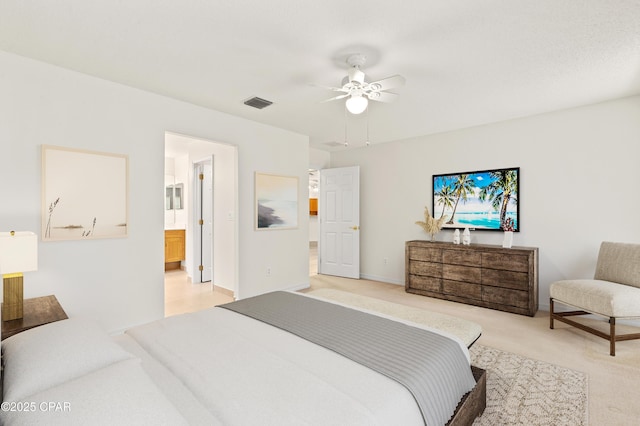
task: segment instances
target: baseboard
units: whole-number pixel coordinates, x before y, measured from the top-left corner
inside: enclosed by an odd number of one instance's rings
[[[374,275],[365,274],[361,274],[360,277],[362,279],[366,279],[368,280],[381,282],[391,284],[404,286],[405,285],[404,281],[397,280],[393,280],[387,277],[383,277]]]
[[[218,285],[213,285],[213,290],[233,298],[235,299],[234,291],[224,287],[216,286]]]
[[[284,291],[299,291],[301,290],[310,288],[310,283],[308,282],[305,283],[297,285],[284,289]]]

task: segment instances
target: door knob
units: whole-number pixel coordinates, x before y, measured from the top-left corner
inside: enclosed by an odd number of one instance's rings
[[[351,229],[355,231],[359,230],[359,226],[355,225],[357,226],[352,226]]]

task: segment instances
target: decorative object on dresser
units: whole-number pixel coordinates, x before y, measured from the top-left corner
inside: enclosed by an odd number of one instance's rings
[[[3,276],[3,296],[2,321],[18,319],[23,317],[23,272],[33,271],[37,270],[37,237],[35,233],[31,232],[18,232],[0,232],[0,272]]]
[[[635,319],[640,318],[640,244],[636,244],[609,242],[602,242],[600,248],[593,279],[583,279],[563,280],[555,282],[550,285],[550,328],[554,329],[554,320],[560,321],[610,341],[610,355],[615,357],[615,342],[636,339],[640,339],[640,333],[632,333],[617,335],[615,326],[617,318]],[[609,334],[600,330],[567,318],[571,316],[589,315],[597,314],[608,318],[609,328]],[[555,311],[554,302],[559,302],[565,305],[575,307],[580,310],[560,312]]]
[[[507,218],[503,227],[504,229],[504,236],[503,240],[502,247],[507,248],[511,248],[513,241],[514,224],[512,219],[511,218]]]
[[[165,271],[168,270],[180,269],[181,265],[181,261],[185,259],[185,229],[176,229],[174,230],[165,230]]]
[[[446,216],[442,216],[438,219],[436,219],[430,215],[428,208],[425,205],[424,214],[424,221],[416,221],[415,224],[419,225],[426,232],[431,235],[431,241],[435,241],[435,236],[441,229],[443,225],[447,218]]]
[[[68,317],[55,296],[50,295],[48,296],[39,297],[24,300],[24,314],[22,318],[8,321],[2,321],[1,339],[3,340],[11,336],[32,328],[53,322],[60,321]]]
[[[468,227],[466,227],[463,232],[463,236],[462,243],[464,245],[470,245],[471,236],[470,235],[470,231]]]
[[[441,242],[417,241],[406,241],[405,246],[405,288],[407,292],[519,314],[533,316],[538,308],[538,248],[528,247],[514,247],[509,250],[496,245],[457,245]]]
[[[460,244],[460,230],[458,229],[456,229],[453,234],[453,244]]]

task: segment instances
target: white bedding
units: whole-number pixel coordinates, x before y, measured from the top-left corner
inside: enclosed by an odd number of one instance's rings
[[[423,419],[416,403],[409,391],[397,382],[337,354],[279,329],[226,309],[214,308],[199,312],[172,317],[132,328],[122,335],[109,338],[93,324],[76,319],[65,320],[24,332],[3,341],[5,367],[4,398],[14,410],[0,410],[0,424],[13,425],[39,424],[82,425],[95,424],[248,425],[423,425]],[[61,410],[47,409],[50,402],[65,404]],[[466,347],[460,342],[461,349],[468,355]],[[36,408],[26,412],[25,407]]]
[[[180,377],[187,388],[200,399],[202,404],[225,425],[412,425],[423,425],[423,420],[412,395],[400,384],[330,351],[278,329],[224,309],[215,308],[192,314],[173,317],[131,329],[126,334],[134,339],[154,357]]]

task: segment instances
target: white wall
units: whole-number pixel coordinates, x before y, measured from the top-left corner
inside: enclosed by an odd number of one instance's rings
[[[614,101],[452,132],[331,153],[331,167],[361,165],[361,269],[363,277],[404,284],[404,243],[408,240],[429,238],[414,222],[422,219],[424,206],[431,208],[432,174],[449,173],[517,166],[521,168],[520,210],[522,231],[514,235],[514,245],[539,247],[539,295],[541,309],[548,309],[549,283],[559,279],[593,276],[599,244],[602,240],[640,243],[640,199],[638,195],[640,146],[640,97],[632,97]],[[501,244],[502,233],[474,230],[471,243]],[[445,230],[436,236],[438,240],[451,241],[453,231]]]
[[[317,169],[319,170],[325,168],[330,167],[331,155],[328,151],[319,150],[314,148],[309,148],[309,169]]]
[[[228,143],[238,147],[238,245],[240,254],[238,297],[247,297],[267,291],[308,285],[308,227],[306,203],[300,203],[300,226],[296,230],[255,232],[253,224],[254,200],[254,175],[256,171],[300,177],[300,199],[307,199],[307,172],[309,161],[308,137],[98,79],[0,51],[0,192],[3,198],[0,214],[0,230],[33,230],[40,234],[40,147],[47,144],[129,155],[129,234],[128,238],[81,241],[43,242],[39,244],[39,271],[25,274],[25,297],[55,294],[70,316],[86,315],[94,318],[113,331],[162,317],[164,300],[163,267],[164,196],[160,187],[164,181],[164,136],[167,131]],[[267,266],[272,268],[271,277],[264,277]]]

